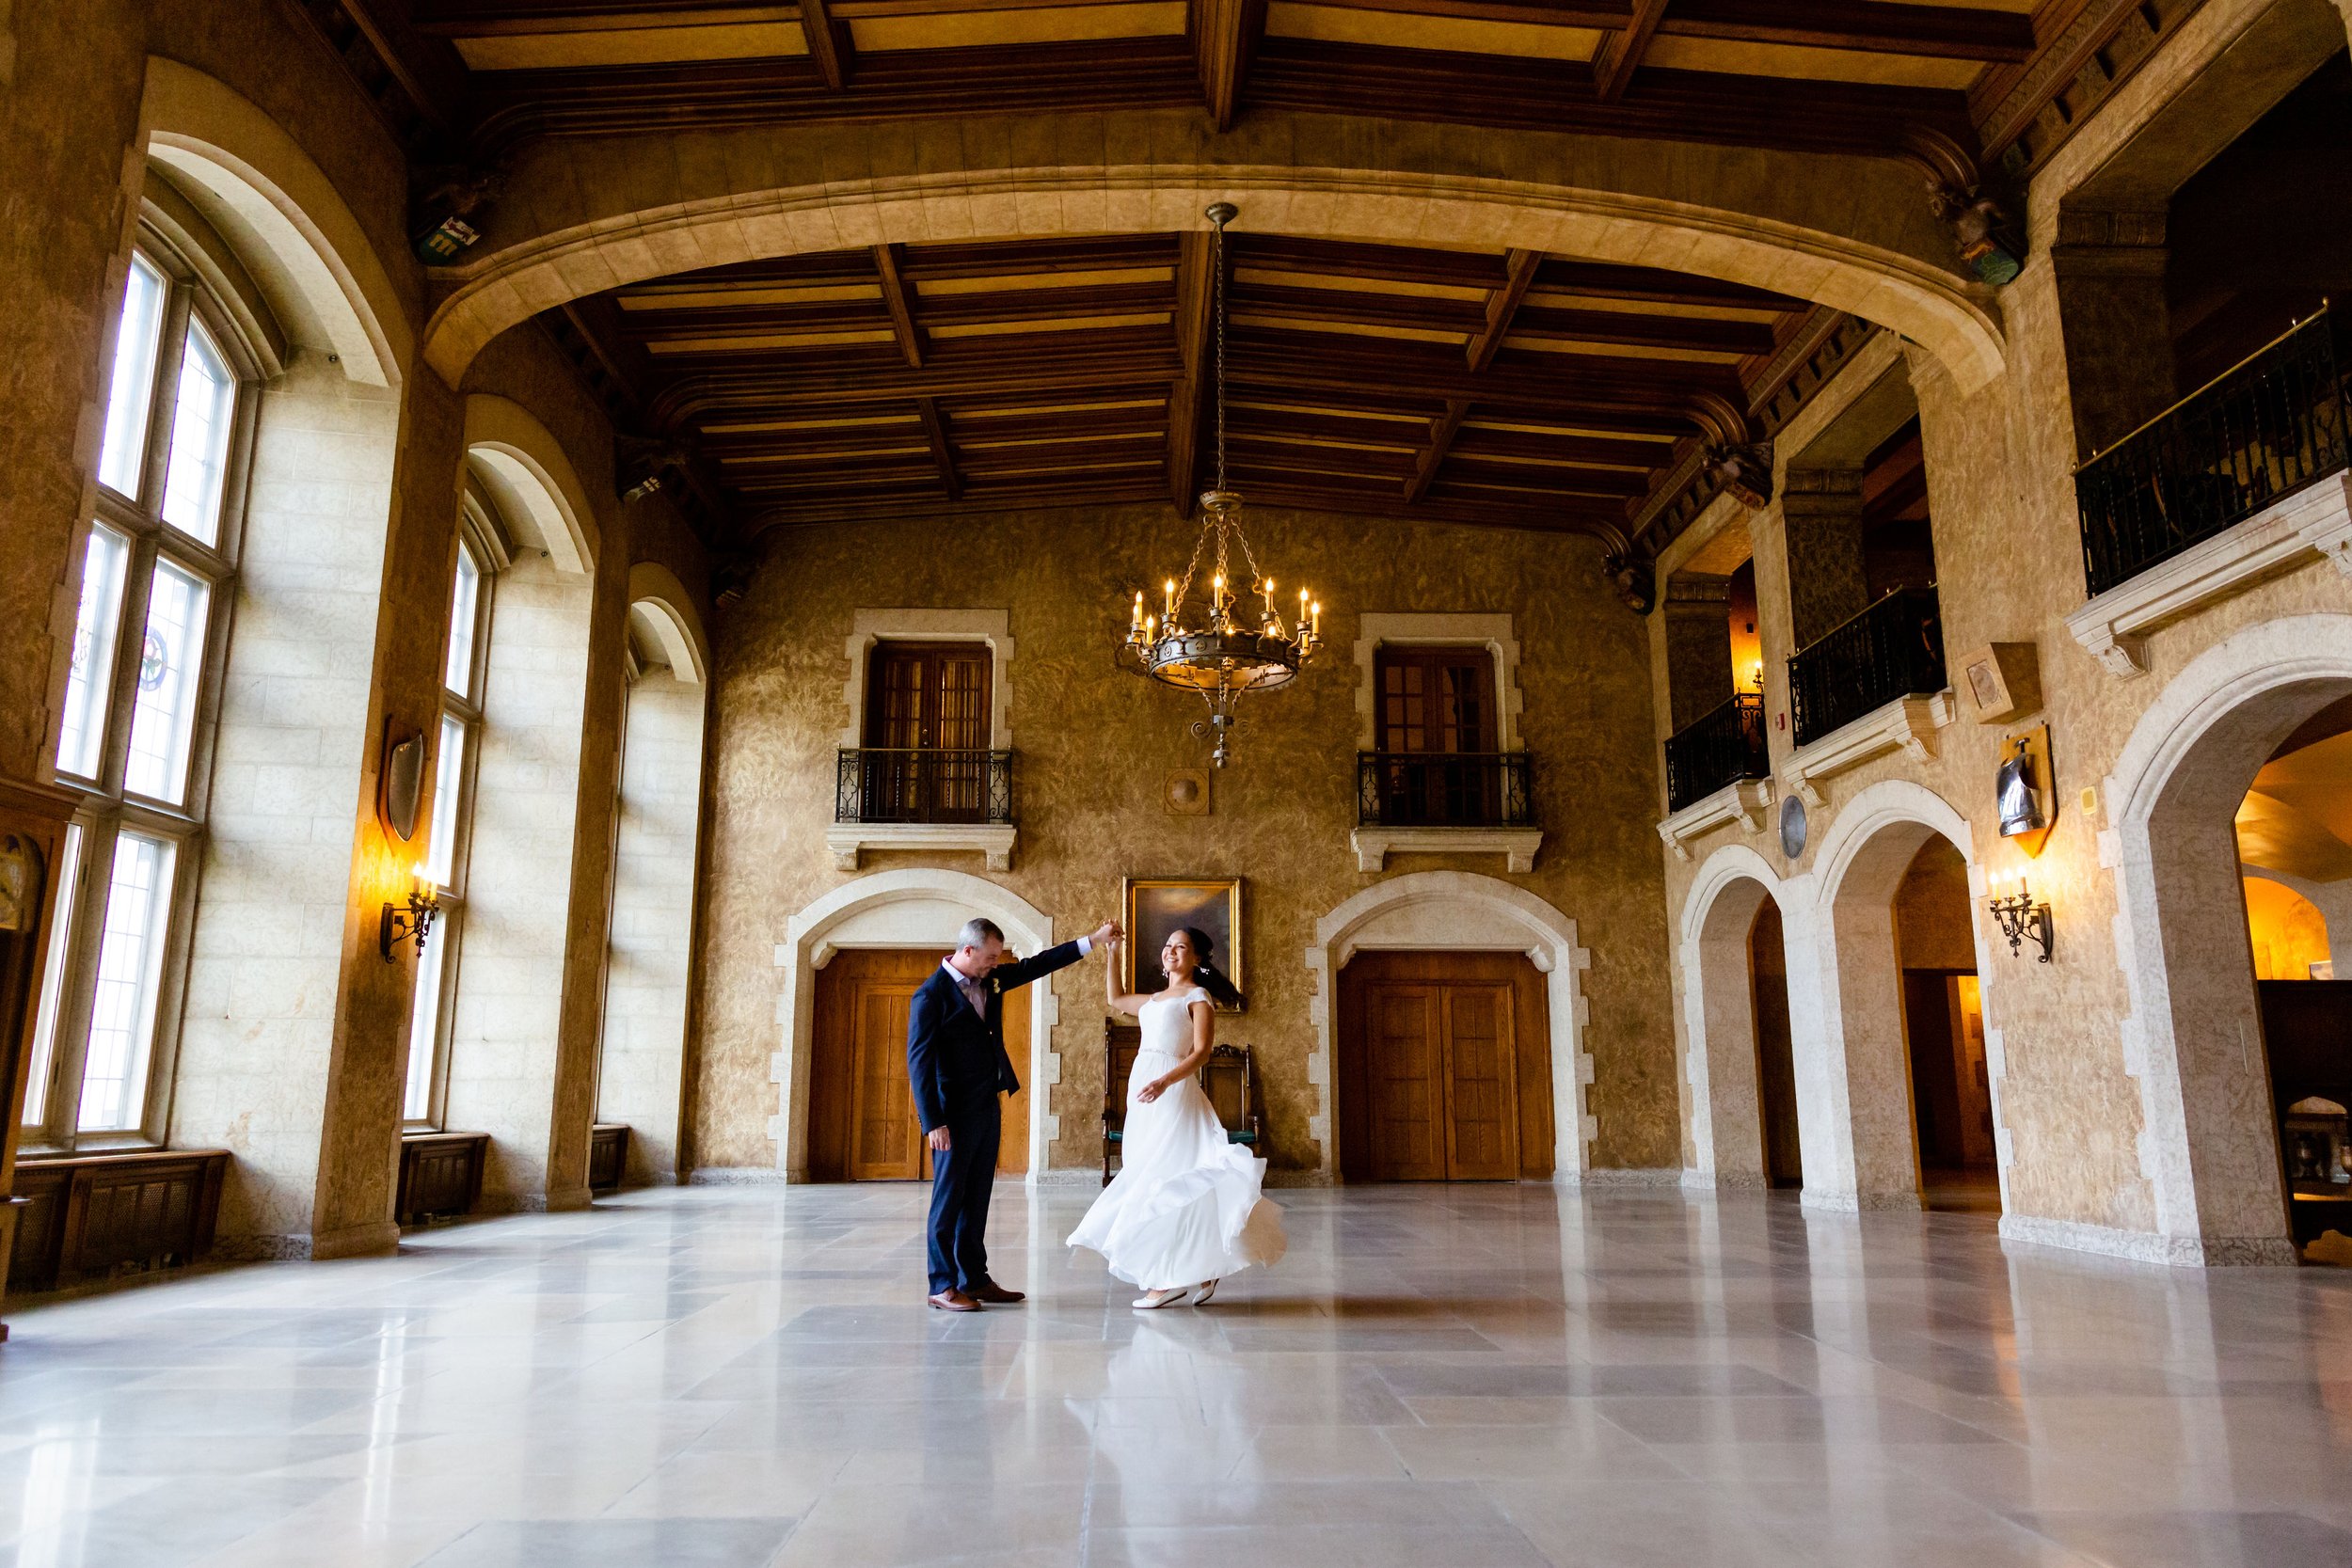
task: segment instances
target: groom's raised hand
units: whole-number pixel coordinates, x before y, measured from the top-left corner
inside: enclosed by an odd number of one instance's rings
[[[1117,921],[1106,921],[1089,936],[1090,944],[1097,947],[1118,942],[1123,936],[1123,930]]]

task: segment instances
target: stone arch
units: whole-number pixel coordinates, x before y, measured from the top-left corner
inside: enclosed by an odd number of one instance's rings
[[[1968,865],[1972,893],[1985,885],[1967,820],[1941,796],[1912,781],[1894,778],[1865,787],[1841,810],[1824,833],[1814,873],[1817,894],[1811,929],[1802,941],[1792,928],[1789,944],[1791,1017],[1807,1207],[1832,1210],[1912,1209],[1919,1204],[1916,1146],[1893,910],[1894,896],[1913,859],[1931,836],[1946,839]],[[2000,1130],[2001,1056],[1992,1019],[1994,987],[1980,923],[1971,920],[1974,946],[1987,1020],[1987,1051],[2004,1204],[2007,1200],[2006,1133]],[[1816,992],[1800,1002],[1800,949]]]
[[[1781,879],[1762,855],[1743,844],[1723,847],[1703,862],[1684,900],[1678,953],[1686,1045],[1684,1079],[1688,1088],[1694,1185],[1726,1188],[1763,1187],[1767,1181],[1749,934],[1767,898],[1785,909],[1789,901]]]
[[[638,562],[629,568],[628,594],[632,613],[644,613],[648,632],[661,644],[675,680],[699,687],[707,681],[710,662],[709,644],[691,595],[673,570],[660,562]]]
[[[1012,891],[980,877],[945,869],[911,868],[872,873],[838,886],[789,917],[774,960],[784,974],[778,1015],[784,1037],[771,1064],[771,1078],[779,1086],[778,1114],[768,1123],[784,1180],[797,1182],[808,1180],[808,1117],[816,973],[843,948],[937,945],[945,957],[961,924],[974,915],[986,916],[1004,929],[1009,945],[1023,953],[1036,953],[1055,943],[1053,919]],[[1059,1117],[1050,1113],[1048,1090],[1060,1079],[1060,1055],[1051,1048],[1057,1006],[1050,975],[1029,987],[1031,1033],[1023,1081],[1030,1093],[1028,1171],[1032,1184],[1047,1180],[1046,1154],[1057,1134]]]
[[[1309,1010],[1314,1036],[1308,1067],[1309,1081],[1319,1087],[1319,1110],[1310,1119],[1310,1134],[1320,1143],[1322,1179],[1336,1180],[1334,1048],[1337,974],[1357,952],[1377,949],[1522,951],[1546,977],[1551,1040],[1555,1180],[1574,1184],[1587,1168],[1585,1145],[1596,1133],[1584,1112],[1585,1085],[1592,1081],[1592,1062],[1581,1046],[1588,1013],[1580,977],[1592,959],[1579,941],[1577,923],[1534,894],[1497,878],[1454,871],[1428,871],[1394,877],[1361,890],[1319,920],[1304,958],[1315,985]]]
[[[256,104],[215,78],[172,59],[150,56],[141,107],[140,136],[148,156],[195,186],[207,213],[268,292],[283,324],[304,345],[338,356],[344,374],[354,381],[385,388],[400,387],[416,346],[408,320],[382,261],[334,184],[287,132]]]
[[[2263,1037],[2250,965],[2239,942],[2214,939],[2245,920],[2233,816],[2269,752],[2309,714],[2352,690],[2352,614],[2312,614],[2274,619],[2239,630],[2188,663],[2146,710],[2121,752],[2106,787],[2113,827],[2102,848],[2119,877],[2116,942],[2131,1002],[2122,1031],[2125,1070],[2139,1081],[2144,1118],[2139,1159],[2155,1202],[2158,1253],[2167,1261],[2192,1264],[2294,1262],[2278,1173],[2278,1154],[2265,1073],[2249,1070],[2248,1043]]]
[[[591,177],[575,144],[554,137],[526,147],[515,183],[547,193],[539,201],[508,203],[427,325],[427,359],[453,384],[486,341],[532,314],[590,293],[674,272],[803,252],[925,240],[1171,230],[1197,227],[1208,201],[1239,201],[1241,229],[1340,239],[1529,247],[1597,261],[1670,268],[1772,289],[1873,320],[1925,346],[1967,392],[1987,384],[2004,366],[2003,336],[1987,292],[1957,274],[1950,244],[1916,197],[1915,178],[1895,160],[1852,159],[1825,183],[1820,160],[1676,147],[1672,157],[1613,157],[1584,138],[1363,122],[1343,167],[1294,163],[1297,149],[1334,147],[1326,120],[1271,113],[1252,118],[1232,162],[1147,161],[1155,146],[1183,147],[1184,120],[1152,111],[1058,117],[1049,146],[1104,148],[1100,163],[1023,167],[1013,150],[1037,145],[1020,134],[951,148],[930,139],[880,143],[858,127],[813,132],[784,155],[763,133],[713,133],[711,155],[662,173],[660,204],[628,210],[613,181]],[[1550,181],[1492,178],[1495,166],[1556,170]],[[1867,238],[1851,237],[1856,213],[1889,213]],[[744,168],[773,176],[755,188],[738,188]]]
[[[557,569],[570,575],[591,571],[598,547],[598,529],[587,491],[561,443],[533,414],[505,397],[476,393],[466,399],[464,438],[469,462],[479,481],[490,491],[510,525],[538,535],[526,541],[545,549]]]

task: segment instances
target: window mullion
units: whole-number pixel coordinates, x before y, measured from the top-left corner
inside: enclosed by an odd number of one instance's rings
[[[94,813],[86,823],[84,858],[73,917],[62,936],[72,943],[62,982],[63,988],[53,1050],[53,1078],[41,1136],[45,1147],[69,1154],[77,1147],[80,1108],[106,906],[109,902],[115,851],[121,823],[112,812]]]
[[[98,784],[107,800],[118,804],[123,800],[123,780],[128,759],[131,729],[145,654],[145,631],[158,543],[152,530],[145,530],[132,536],[122,596],[113,683],[107,708],[107,728]]]
[[[174,280],[167,294],[163,330],[159,339],[153,395],[149,412],[149,423],[138,502],[141,513],[150,522],[160,517],[191,303],[192,289],[186,282]]]

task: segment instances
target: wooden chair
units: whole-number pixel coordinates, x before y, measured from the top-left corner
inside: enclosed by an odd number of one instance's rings
[[[1254,1049],[1248,1045],[1217,1044],[1199,1078],[1230,1139],[1263,1158],[1265,1139],[1263,1115],[1254,1066]],[[1105,1071],[1104,1109],[1103,1184],[1107,1186],[1114,1173],[1114,1158],[1123,1140],[1126,1088],[1139,1045],[1139,1026],[1114,1019],[1105,1022]]]

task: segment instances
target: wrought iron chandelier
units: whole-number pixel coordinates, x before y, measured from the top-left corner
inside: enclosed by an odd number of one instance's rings
[[[1210,707],[1209,717],[1191,725],[1195,736],[1215,736],[1214,764],[1226,765],[1236,701],[1246,692],[1270,689],[1289,683],[1320,645],[1320,604],[1307,588],[1298,590],[1296,619],[1285,623],[1272,578],[1261,574],[1244,530],[1242,497],[1228,486],[1226,466],[1226,226],[1238,213],[1232,203],[1216,202],[1205,210],[1215,230],[1212,245],[1216,363],[1216,483],[1200,497],[1203,515],[1200,536],[1182,578],[1167,578],[1159,610],[1147,610],[1145,592],[1135,593],[1121,660],[1136,673],[1199,693]],[[1247,571],[1247,594],[1231,560],[1236,549]],[[1208,574],[1197,607],[1194,592]]]

